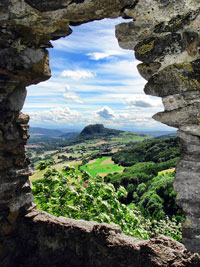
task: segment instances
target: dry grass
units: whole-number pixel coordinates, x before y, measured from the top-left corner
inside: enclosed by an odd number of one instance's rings
[[[111,158],[109,158],[107,159],[103,161],[102,161],[100,165],[114,164],[114,163]]]
[[[92,164],[98,161],[95,159],[92,160],[91,159],[88,163],[88,164]]]
[[[108,175],[108,173],[99,173],[98,175],[102,177],[104,177]],[[124,171],[122,170],[120,171],[109,172],[111,173],[109,174],[118,173],[122,173]]]

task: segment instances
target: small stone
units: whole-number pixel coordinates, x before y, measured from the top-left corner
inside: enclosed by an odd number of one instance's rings
[[[8,235],[12,233],[16,228],[16,225],[11,224],[13,225],[7,223],[5,225],[4,223],[1,227],[2,232],[4,235]]]
[[[14,224],[16,221],[18,217],[19,213],[19,211],[14,211],[16,212],[10,212],[7,218],[7,220],[8,220],[10,224]]]
[[[9,204],[10,212],[14,212],[19,210],[21,208],[27,204],[31,203],[32,201],[33,203],[34,198],[32,194],[28,193],[24,194],[22,194],[22,195],[12,199]]]
[[[9,104],[9,109],[15,111],[20,111],[23,107],[24,102],[27,94],[26,88],[24,87],[19,87],[17,88],[10,94],[8,98]]]
[[[24,115],[21,111],[17,120],[18,123],[21,124],[27,124],[29,121],[29,115],[25,114]]]
[[[161,63],[157,62],[152,62],[154,63],[146,64],[142,63],[137,65],[137,68],[140,74],[144,79],[148,80],[158,71],[161,66]]]
[[[22,189],[22,192],[26,193],[30,193],[33,188],[32,184],[29,180],[23,185],[21,191]]]
[[[200,42],[199,34],[195,32],[187,31],[183,33],[183,37],[186,44],[186,49],[189,55],[193,57],[197,55],[198,54],[198,50],[199,40]]]

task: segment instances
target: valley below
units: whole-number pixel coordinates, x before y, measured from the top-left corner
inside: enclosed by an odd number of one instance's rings
[[[136,237],[147,239],[154,237],[160,234],[171,236],[176,240],[181,241],[182,237],[181,223],[184,219],[183,211],[175,204],[176,194],[173,189],[173,184],[175,173],[175,167],[179,160],[180,152],[177,138],[175,134],[170,134],[154,136],[105,128],[99,124],[86,126],[80,133],[69,133],[65,134],[57,132],[50,133],[46,132],[32,134],[26,152],[31,159],[31,166],[35,173],[30,178],[33,184],[33,191],[38,208],[58,216],[64,216],[75,219],[93,220],[99,222],[105,222],[120,226],[124,233]]]
[[[55,169],[61,170],[66,164],[74,167],[81,166],[85,169],[86,164],[93,160],[97,161],[103,157],[111,160],[112,155],[122,148],[127,147],[142,141],[151,139],[153,137],[147,135],[115,130],[114,134],[105,134],[93,132],[89,134],[82,134],[76,133],[74,139],[72,133],[64,134],[61,132],[53,130],[48,131],[40,128],[34,129],[27,147],[28,151],[28,155],[31,160],[31,166],[34,171],[34,175],[30,177],[31,181],[34,181],[41,178],[41,171],[36,168],[40,161],[44,161],[53,160]],[[101,164],[97,171],[95,171],[95,176],[99,174],[104,176],[109,173],[123,170],[123,168],[118,166],[112,161],[108,164],[111,168],[106,170],[105,164]],[[72,136],[72,140],[68,140],[68,136]],[[88,170],[93,168],[95,165],[93,166],[89,166]]]

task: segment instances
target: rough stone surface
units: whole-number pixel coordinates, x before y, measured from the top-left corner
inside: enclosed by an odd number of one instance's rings
[[[160,266],[200,266],[198,256],[187,254],[183,246],[170,239],[162,237],[149,241],[141,241],[127,237],[121,234],[119,230],[107,225],[100,225],[96,223],[78,222],[62,218],[58,219],[46,214],[37,212],[32,202],[31,187],[28,178],[30,173],[29,160],[26,156],[24,147],[29,136],[28,116],[20,112],[26,96],[26,86],[47,80],[50,76],[48,48],[52,47],[50,40],[55,40],[73,33],[69,25],[79,25],[90,21],[108,18],[122,17],[133,21],[116,26],[116,36],[122,48],[134,50],[137,58],[143,62],[137,67],[141,75],[148,81],[145,87],[145,93],[163,98],[164,112],[156,114],[154,118],[166,124],[179,128],[179,135],[181,147],[181,160],[177,167],[176,180],[174,186],[178,194],[178,203],[182,206],[187,217],[183,227],[184,245],[193,252],[200,252],[200,199],[199,195],[200,191],[200,94],[200,62],[199,47],[200,1],[196,0],[106,0],[0,0],[0,7],[0,184],[0,265],[12,267],[19,266]]]
[[[26,216],[21,223],[18,234],[27,254],[22,253],[17,256],[13,255],[16,266],[39,266],[65,266],[70,267],[74,266],[91,267],[148,267],[153,266],[157,267],[170,266],[178,267],[185,266],[191,266],[196,267],[200,265],[200,260],[199,256],[187,252],[184,246],[171,238],[163,236],[159,236],[153,239],[147,241],[141,240],[123,235],[120,229],[107,224],[99,224],[95,222],[78,221],[61,217],[57,218],[44,212],[34,210]],[[23,233],[28,233],[28,236],[24,237]]]

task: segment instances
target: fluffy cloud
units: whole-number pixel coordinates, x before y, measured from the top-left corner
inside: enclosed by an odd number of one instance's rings
[[[88,53],[87,56],[89,56],[90,59],[94,60],[98,60],[106,58],[110,56],[108,53],[104,52],[95,52],[93,53]]]
[[[105,119],[111,119],[115,118],[115,114],[113,110],[110,108],[106,106],[104,106],[104,107],[96,111],[96,113],[100,118]]]
[[[52,78],[45,82],[28,87],[28,95],[24,112],[29,113],[33,124],[40,123],[45,126],[50,124],[55,126],[59,124],[68,126],[69,125],[82,127],[90,123],[103,123],[108,127],[131,129],[137,127],[142,129],[150,127],[158,127],[158,123],[151,119],[152,115],[160,109],[160,100],[148,96],[142,95],[143,89],[146,81],[139,76],[136,66],[139,62],[134,59],[133,51],[124,50],[119,47],[114,32],[114,25],[123,22],[122,19],[107,19],[81,25],[80,27],[74,27],[72,35],[53,42],[54,48],[50,51],[51,55]],[[66,79],[70,86],[73,90],[66,86]],[[65,107],[67,102],[68,108]],[[66,66],[70,66],[69,70]]]
[[[155,128],[153,127],[159,126],[159,123],[153,120],[152,117],[152,113],[150,112],[147,113],[143,112],[138,112],[133,111],[133,110],[127,113],[122,110],[114,111],[110,108],[110,107],[106,106],[96,111],[95,112],[94,116],[91,117],[89,121],[89,117],[87,122],[92,123],[102,123],[107,127],[119,128],[124,129],[136,129],[141,130]]]
[[[72,79],[73,80],[78,80],[88,78],[90,78],[94,77],[94,74],[89,71],[83,70],[78,70],[74,71],[70,70],[64,70],[61,74],[62,77],[68,77]]]
[[[71,110],[67,107],[63,108],[57,108],[41,112],[31,112],[29,113],[31,120],[31,122],[37,122],[35,123],[41,122],[39,123],[55,124],[63,124],[67,123],[68,125],[72,125],[74,126],[76,122],[80,122],[82,117],[80,113],[76,111]]]
[[[142,94],[137,94],[133,95],[124,101],[126,103],[131,107],[148,108],[157,107],[161,107],[162,105],[162,103],[160,99],[158,98],[149,97],[149,96]]]
[[[124,51],[123,54],[119,49],[117,50],[106,50],[103,52],[96,52],[85,54],[88,56],[89,56],[90,59],[95,60],[99,60],[113,56],[117,56],[124,55]]]
[[[79,103],[83,103],[83,102],[79,97],[78,95],[70,91],[70,87],[71,86],[67,85],[65,87],[65,93],[63,95],[67,103],[68,102],[73,103],[71,102]]]

